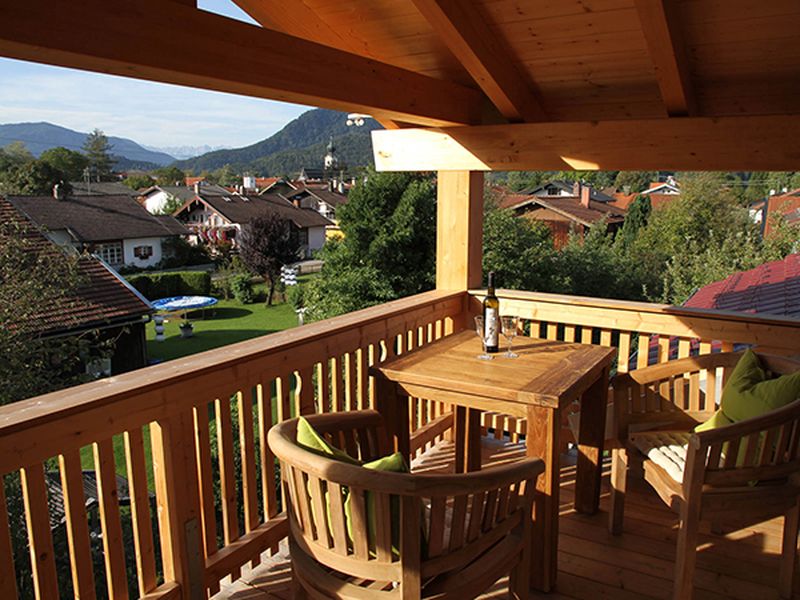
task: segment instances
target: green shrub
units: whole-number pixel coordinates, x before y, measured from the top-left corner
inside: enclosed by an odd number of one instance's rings
[[[181,271],[166,273],[150,273],[128,276],[128,282],[147,298],[151,300],[167,297],[183,295],[209,295],[211,288],[211,280],[209,272],[195,271]]]
[[[304,307],[304,286],[302,285],[287,286],[287,293],[286,293],[288,302],[292,305],[295,310],[300,309]]]
[[[230,277],[230,285],[234,298],[239,302],[243,304],[248,304],[254,302],[254,295],[250,276],[246,274],[238,274]]]

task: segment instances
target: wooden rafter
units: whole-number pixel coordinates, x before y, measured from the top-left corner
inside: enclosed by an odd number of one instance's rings
[[[78,3],[33,0],[22,3],[5,2],[0,9],[0,55],[14,58],[114,74],[342,110],[385,114],[397,119],[424,125],[467,124],[480,122],[484,98],[478,90],[426,76],[289,35],[240,22],[172,2],[153,0],[118,0],[111,4],[103,0],[83,0]]]
[[[679,20],[677,2],[673,0],[634,0],[655,71],[662,98],[667,112],[671,116],[697,116],[697,108],[695,96],[690,74],[687,55]]]
[[[515,66],[509,50],[488,25],[485,17],[473,3],[460,0],[412,0],[418,9],[504,117],[513,122],[531,122],[547,120],[545,112],[535,93],[528,84],[526,75]]]
[[[565,169],[594,170],[790,170],[796,167],[800,157],[797,141],[800,136],[800,116],[779,115],[775,116],[663,119],[641,119],[621,121],[573,122],[495,125],[433,129],[409,129],[371,132],[377,170],[396,171],[441,170],[560,170]]]
[[[233,0],[236,5],[248,14],[263,27],[312,41],[337,49],[372,58],[365,43],[351,35],[343,36],[334,28],[301,0],[296,0],[290,4],[283,0]],[[382,114],[377,112],[372,115],[387,129],[396,129],[405,125]]]

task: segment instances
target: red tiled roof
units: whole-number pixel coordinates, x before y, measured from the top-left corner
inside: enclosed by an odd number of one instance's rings
[[[186,186],[190,187],[198,183],[204,182],[206,178],[202,176],[186,176],[184,181]]]
[[[556,197],[538,198],[534,197],[531,206],[538,205],[545,208],[550,209],[563,215],[569,219],[590,227],[605,217],[608,223],[618,223],[624,220],[625,211],[616,207],[612,206],[605,202],[590,201],[589,207],[585,207],[577,197]]]
[[[671,202],[680,198],[680,195],[674,194],[651,193],[647,195],[651,202],[652,209],[657,210],[664,207]],[[610,204],[618,208],[627,210],[638,195],[638,193],[626,194],[619,192],[613,194],[614,199]]]
[[[269,187],[281,179],[280,177],[256,177],[255,179],[256,187],[259,189],[267,188]]]
[[[73,296],[65,297],[57,306],[53,306],[45,313],[31,316],[25,324],[34,328],[39,333],[54,333],[66,331],[91,329],[112,322],[129,321],[153,312],[151,306],[137,293],[127,286],[125,282],[98,260],[87,255],[79,258],[79,271],[83,280]],[[63,250],[51,242],[29,221],[22,216],[7,200],[0,198],[0,222],[18,224],[21,237],[32,242],[29,247],[31,252],[54,257]]]
[[[772,196],[767,199],[767,209],[768,213],[764,231],[764,235],[769,235],[772,229],[771,223],[772,215],[779,214],[783,215],[789,222],[796,222],[800,216],[800,188],[789,192],[785,194]]]
[[[704,286],[685,302],[685,306],[690,307],[742,312],[759,313],[800,318],[800,254],[791,254],[783,260],[768,262],[752,270],[735,273],[725,279]]]

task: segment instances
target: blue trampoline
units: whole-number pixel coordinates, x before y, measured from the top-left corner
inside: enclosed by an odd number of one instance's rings
[[[176,296],[156,300],[151,302],[152,306],[158,311],[175,312],[184,312],[204,308],[215,305],[219,301],[215,298],[206,296]]]

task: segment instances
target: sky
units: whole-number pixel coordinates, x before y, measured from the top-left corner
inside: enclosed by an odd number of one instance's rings
[[[197,146],[228,147],[241,147],[269,137],[310,107],[125,78],[8,59],[0,58],[0,123],[34,122],[45,121],[83,132],[98,128],[108,135],[130,138],[143,145],[154,147]],[[199,8],[252,23],[251,19],[229,0],[198,0]]]

